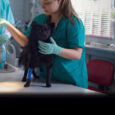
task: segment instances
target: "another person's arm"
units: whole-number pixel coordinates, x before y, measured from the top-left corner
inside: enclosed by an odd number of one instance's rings
[[[20,45],[24,47],[27,43],[28,41],[28,39],[24,34],[14,27],[14,26],[4,19],[0,19],[0,26],[2,27],[6,27],[13,37]]]
[[[21,32],[12,25],[10,24],[8,24],[7,28],[8,30],[14,38],[20,45],[24,47],[27,43],[28,42],[28,38]]]

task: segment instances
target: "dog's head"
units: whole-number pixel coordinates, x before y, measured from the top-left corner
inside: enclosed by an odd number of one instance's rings
[[[54,23],[44,24],[38,24],[37,22],[33,21],[31,27],[31,35],[34,36],[35,39],[38,40],[46,41],[51,35],[52,37],[54,26],[55,26]]]

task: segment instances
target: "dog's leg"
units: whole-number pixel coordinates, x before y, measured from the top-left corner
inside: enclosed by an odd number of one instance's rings
[[[32,73],[35,79],[39,79],[39,77],[36,73],[34,68],[33,70],[33,73]]]
[[[32,68],[29,68],[28,73],[28,78],[26,84],[25,83],[24,87],[29,87],[31,82],[31,77],[33,70]]]
[[[46,79],[46,87],[51,87],[50,78],[51,74],[51,70],[52,70],[49,66],[48,64],[47,68]]]
[[[22,81],[25,82],[26,80],[27,75],[28,71],[28,68],[26,66],[24,73],[24,77],[23,75]]]

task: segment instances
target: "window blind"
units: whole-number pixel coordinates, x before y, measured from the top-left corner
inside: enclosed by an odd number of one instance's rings
[[[78,14],[79,16],[82,20],[85,26],[86,34],[88,36],[93,36],[106,38],[111,39],[113,38],[113,26],[111,16],[112,9],[111,7],[112,1],[110,0],[72,0],[72,4],[75,10]]]

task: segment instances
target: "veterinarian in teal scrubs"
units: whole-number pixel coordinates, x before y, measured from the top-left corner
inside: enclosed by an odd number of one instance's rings
[[[75,26],[70,22],[69,22],[68,18],[64,19],[65,18],[61,18],[57,26],[54,30],[54,34],[57,44],[62,47],[65,48],[70,49],[68,48],[82,47],[83,49],[82,55],[80,59],[78,60],[74,59],[72,60],[68,59],[58,56],[56,56],[55,61],[54,59],[52,74],[52,79],[60,81],[60,82],[74,84],[81,87],[87,88],[87,71],[85,61],[85,48],[84,44],[85,36],[85,32],[83,24],[81,20],[79,21],[74,15],[73,18],[76,24]],[[38,22],[40,24],[45,24],[47,16],[44,14],[42,14],[34,18],[34,21]],[[27,30],[24,34],[27,36],[30,34],[30,29],[31,25],[30,25]],[[42,67],[42,70],[44,70],[42,74],[42,71],[41,74],[42,76],[46,76],[46,74],[44,74],[46,70],[44,69]]]
[[[87,88],[88,88],[88,81],[86,64],[85,59],[85,48],[84,44],[85,38],[85,31],[84,26],[80,18],[79,19],[76,13],[73,9],[72,7],[71,0],[41,0],[42,8],[43,8],[45,13],[35,17],[33,20],[40,24],[45,24],[47,19],[50,19],[50,22],[54,22],[55,23],[55,27],[53,35],[55,36],[56,42],[51,39],[52,43],[45,43],[41,41],[39,41],[39,52],[40,52],[47,55],[50,54],[55,54],[56,56],[53,62],[53,65],[51,78],[60,82],[64,83],[73,84],[80,87]],[[21,33],[15,28],[7,22],[4,23],[8,23],[8,27],[7,27],[14,37],[20,45],[25,46],[27,43],[28,35],[30,34],[30,30],[31,24],[29,24],[27,31],[23,33]],[[42,76],[45,76],[46,72],[44,71],[46,71],[44,67],[42,67],[43,71],[43,72],[38,73]],[[14,35],[12,31],[14,31],[18,34],[16,35]]]

